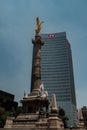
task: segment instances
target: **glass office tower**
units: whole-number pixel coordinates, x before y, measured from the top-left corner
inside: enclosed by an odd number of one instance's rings
[[[58,107],[60,107],[64,109],[69,119],[68,124],[68,126],[77,126],[77,118],[76,103],[75,88],[74,83],[73,68],[72,61],[72,57],[70,45],[66,37],[66,33],[64,32],[60,32],[62,33],[46,34],[42,34],[41,36],[44,42],[45,42],[43,48],[42,46],[41,55],[41,79],[44,85],[45,89],[47,89],[49,95],[49,99],[51,99],[53,93],[57,94],[56,95]]]

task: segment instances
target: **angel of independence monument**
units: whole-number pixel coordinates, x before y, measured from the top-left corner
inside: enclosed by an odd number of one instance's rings
[[[41,25],[43,22],[43,20],[40,24],[39,19],[40,18],[36,18],[37,27],[36,31],[35,29],[36,35],[34,40],[32,40],[32,42],[34,46],[35,54],[34,52],[34,57],[33,66],[34,64],[33,71],[33,89],[29,96],[27,98],[26,93],[22,101],[23,107],[23,111],[26,113],[38,113],[40,109],[40,108],[44,106],[44,111],[45,109],[47,113],[49,102],[47,95],[47,93],[48,92],[44,91],[44,87],[42,83],[41,82],[41,62],[40,64],[41,60],[41,47],[42,47],[44,43],[41,39],[40,35],[39,34],[41,29]]]
[[[29,130],[33,129],[34,130],[43,128],[44,130],[48,129],[49,130],[52,128],[55,130],[56,128],[56,130],[60,128],[63,129],[63,124],[60,118],[58,118],[58,110],[56,102],[56,98],[55,94],[53,94],[52,99],[51,109],[49,114],[48,116],[49,102],[48,95],[47,91],[44,90],[44,86],[42,82],[41,81],[41,57],[40,52],[41,54],[41,48],[44,44],[44,42],[42,40],[40,35],[41,25],[43,22],[44,21],[40,22],[38,16],[36,19],[37,29],[35,31],[36,33],[35,38],[32,42],[34,46],[35,51],[34,53],[34,57],[33,66],[34,64],[33,71],[33,82],[32,91],[28,96],[24,91],[24,95],[23,100],[21,100],[23,108],[23,113],[19,114],[16,118],[12,120],[9,117],[8,120],[6,122],[5,128],[28,128]]]

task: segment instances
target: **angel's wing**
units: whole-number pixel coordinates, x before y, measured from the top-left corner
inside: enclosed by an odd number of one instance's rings
[[[40,21],[39,22],[39,17],[37,17],[36,20],[36,24],[39,25]]]

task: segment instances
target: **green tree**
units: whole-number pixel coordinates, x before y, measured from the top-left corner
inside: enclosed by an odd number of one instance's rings
[[[58,112],[60,119],[61,117],[63,124],[64,122],[64,128],[68,127],[67,126],[68,117],[66,116],[65,111],[61,108],[59,108],[59,114]]]
[[[0,128],[3,128],[5,124],[7,116],[7,113],[4,108],[0,107]]]
[[[13,116],[16,117],[21,113],[22,113],[22,108],[21,107],[17,107],[17,108],[12,107],[12,111],[11,111]]]

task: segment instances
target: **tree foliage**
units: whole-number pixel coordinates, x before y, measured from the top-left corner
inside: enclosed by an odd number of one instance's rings
[[[68,118],[67,115],[65,113],[65,111],[61,108],[59,108],[59,114],[58,112],[60,119],[61,117],[63,124],[64,122],[64,126],[66,129],[67,125]]]
[[[16,117],[15,118],[21,113],[22,113],[22,108],[20,107],[16,108],[12,107],[12,116]]]
[[[0,128],[3,128],[6,121],[7,115],[7,113],[4,108],[0,107]]]

